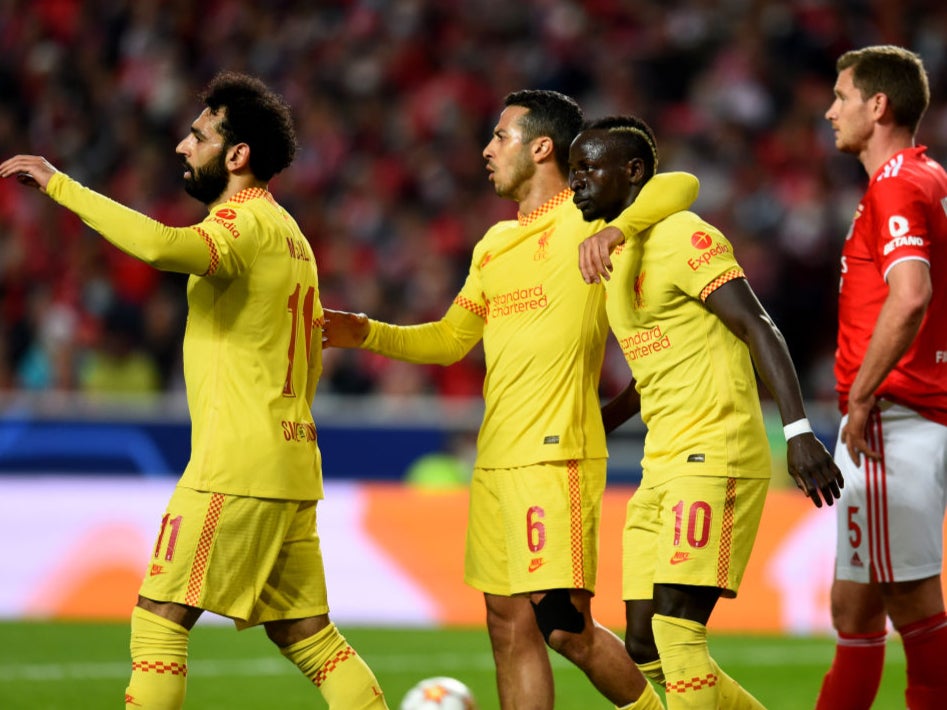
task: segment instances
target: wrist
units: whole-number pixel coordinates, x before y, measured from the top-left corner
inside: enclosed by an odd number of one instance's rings
[[[810,422],[807,418],[801,418],[783,426],[785,439],[788,441],[792,438],[799,435],[813,432]]]

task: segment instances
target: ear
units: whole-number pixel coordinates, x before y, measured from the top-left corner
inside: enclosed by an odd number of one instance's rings
[[[625,164],[625,172],[631,185],[639,185],[643,184],[645,177],[645,164],[643,159],[639,158],[632,158]]]
[[[540,136],[533,140],[530,146],[531,152],[534,162],[539,163],[555,158],[555,151],[552,139],[546,136]]]
[[[238,172],[248,167],[250,154],[250,148],[248,144],[244,143],[238,143],[228,149],[228,153],[226,161],[227,168],[232,172]]]
[[[890,108],[890,102],[889,97],[885,94],[881,92],[877,93],[869,99],[869,104],[873,117],[879,121]]]

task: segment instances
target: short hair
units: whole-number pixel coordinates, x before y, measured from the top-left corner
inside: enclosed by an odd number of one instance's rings
[[[585,130],[606,130],[614,140],[616,148],[623,151],[622,160],[628,160],[639,157],[644,163],[645,169],[645,180],[649,180],[657,170],[658,162],[658,153],[655,135],[650,126],[642,119],[635,116],[626,115],[622,116],[609,116],[588,122],[585,126]]]
[[[838,73],[852,67],[853,83],[864,99],[881,92],[887,96],[897,125],[909,128],[913,135],[929,105],[930,93],[927,73],[919,55],[904,48],[892,45],[876,45],[846,52],[839,57],[836,66]]]
[[[219,130],[227,145],[246,143],[250,148],[249,168],[257,179],[267,181],[292,163],[297,149],[296,135],[290,108],[282,97],[270,89],[261,80],[251,76],[234,72],[222,72],[215,76],[201,95],[201,99],[212,112],[217,114],[224,108]]]
[[[552,140],[556,162],[563,174],[568,174],[568,163],[569,147],[581,128],[583,120],[583,113],[577,102],[567,95],[551,90],[522,90],[509,93],[504,100],[504,106],[519,106],[527,109],[528,113],[523,116],[520,123],[525,141],[531,141],[540,136],[547,136]]]

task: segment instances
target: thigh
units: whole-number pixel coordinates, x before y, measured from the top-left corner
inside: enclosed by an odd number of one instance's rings
[[[867,432],[869,445],[882,454],[879,461],[863,458],[859,465],[853,462],[841,440],[836,444],[835,459],[845,478],[845,486],[837,506],[837,548],[836,575],[838,579],[864,583],[875,581],[882,583],[901,582],[928,578],[940,574],[943,557],[943,536],[947,467],[947,427],[925,419],[907,408],[884,402],[870,418]]]
[[[270,597],[274,584],[280,586],[282,596],[295,594],[292,586],[285,583],[282,574],[284,564],[294,571],[301,567],[314,574],[324,589],[321,558],[314,526],[314,503],[309,503],[309,512],[299,516],[301,502],[266,500],[195,490],[178,486],[174,492],[163,517],[152,559],[139,593],[143,597],[161,602],[172,602],[210,611],[235,619],[240,626],[253,617],[261,596]],[[303,563],[287,562],[284,547],[295,538],[307,536],[309,543],[302,543],[307,558]]]
[[[660,528],[654,549],[655,567],[653,582],[657,584],[718,588],[722,596],[735,597],[744,573],[757,535],[768,486],[768,478],[751,479],[709,476],[683,476],[669,480],[660,487]]]
[[[285,533],[279,546],[275,561],[264,575],[262,570],[247,579],[256,590],[262,579],[262,588],[254,603],[252,610],[246,619],[237,621],[238,628],[269,622],[288,620],[316,620],[316,630],[326,623],[329,610],[325,573],[320,541],[317,530],[317,501],[312,501],[293,502],[294,507],[287,511]]]
[[[659,490],[642,485],[633,494],[627,503],[625,523],[622,540],[622,599],[627,600],[652,600],[656,557],[655,552],[662,525],[662,496]],[[650,613],[647,622],[650,627]]]
[[[586,589],[593,592],[598,556],[598,533],[605,480],[605,460],[594,460],[552,462],[511,469],[492,469],[475,472],[471,488],[471,507],[469,519],[466,576],[469,583],[484,592],[507,595],[561,588]]]

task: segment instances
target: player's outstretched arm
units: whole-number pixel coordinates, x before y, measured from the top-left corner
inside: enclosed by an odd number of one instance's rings
[[[747,344],[758,373],[777,403],[784,425],[807,419],[797,375],[783,337],[756,297],[746,280],[738,277],[715,289],[706,299],[706,305],[733,333]],[[787,456],[789,473],[797,485],[819,508],[824,502],[830,506],[839,497],[843,482],[842,475],[832,456],[809,428],[801,425],[798,432],[787,432]]]

